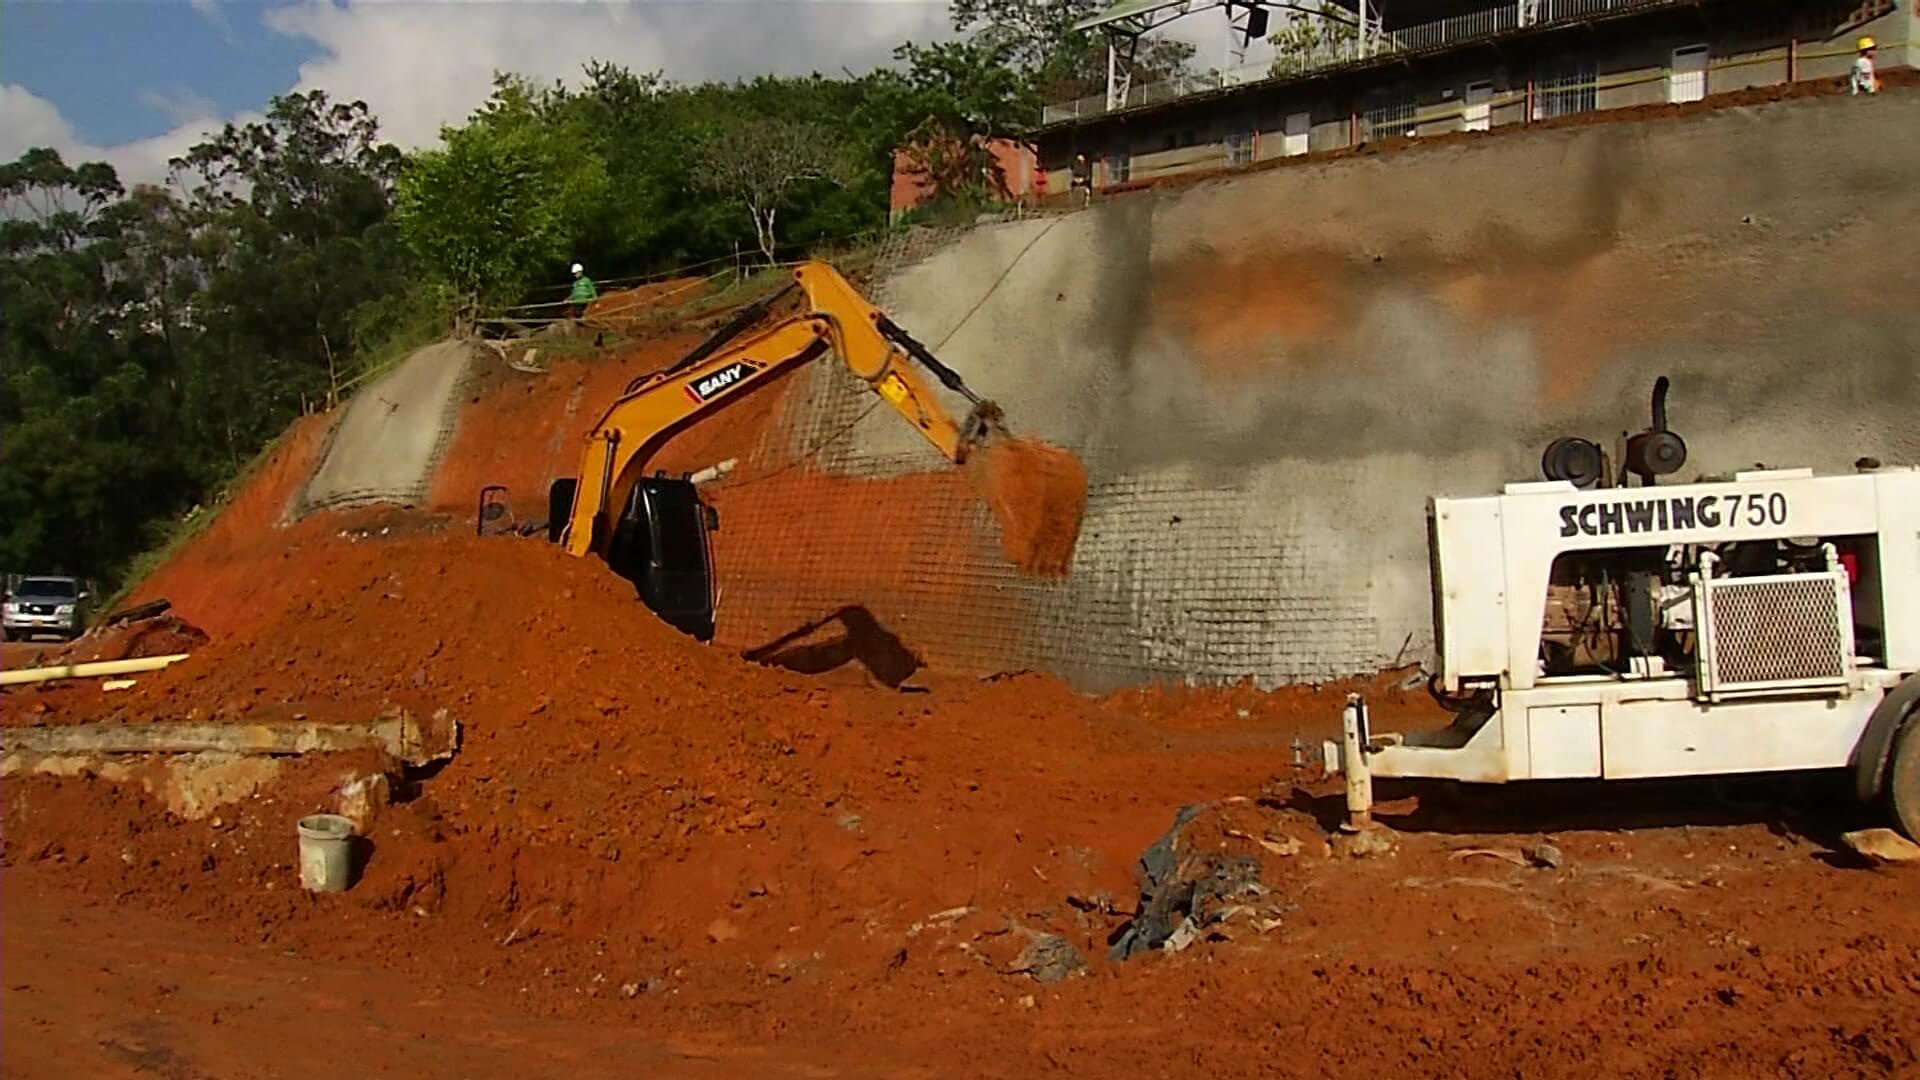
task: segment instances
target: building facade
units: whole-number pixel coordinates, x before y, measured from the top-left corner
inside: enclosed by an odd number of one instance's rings
[[[1859,37],[1876,38],[1880,72],[1915,67],[1920,0],[1504,0],[1371,0],[1380,20],[1377,32],[1253,69],[1230,70],[1129,87],[1123,97],[1098,96],[1048,105],[1032,139],[1037,149],[1036,194],[1064,194],[1075,155],[1088,156],[1097,189],[1123,188],[1167,176],[1344,149],[1395,138],[1422,138],[1542,122],[1600,110],[1685,104],[1716,95],[1784,84],[1844,81],[1854,62]]]

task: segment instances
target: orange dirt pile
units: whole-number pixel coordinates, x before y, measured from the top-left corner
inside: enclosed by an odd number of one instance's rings
[[[664,313],[680,306],[699,296],[706,278],[695,276],[646,283],[635,287],[604,292],[589,306],[585,314],[586,320],[594,324],[615,327],[632,326],[651,316]]]
[[[685,638],[656,620],[598,560],[571,558],[545,542],[411,527],[421,514],[366,511],[314,517],[285,532],[276,590],[249,631],[224,637],[120,694],[77,683],[7,693],[7,725],[172,719],[366,721],[391,703],[424,715],[444,706],[463,723],[464,744],[380,843],[363,901],[452,914],[498,939],[514,926],[584,944],[620,925],[645,929],[628,947],[642,951],[714,947],[731,956],[779,952],[799,925],[811,943],[874,959],[896,946],[861,929],[880,911],[938,911],[975,902],[1025,912],[1065,891],[1125,893],[1133,857],[1160,824],[1162,795],[1138,805],[1129,793],[1151,788],[1177,801],[1216,789],[1226,769],[1242,785],[1284,767],[1284,739],[1276,733],[1272,762],[1248,773],[1243,751],[1157,764],[1110,750],[1154,745],[1154,737],[1055,680],[1036,676],[944,686],[934,694],[824,687],[803,676],[749,663]],[[276,835],[301,807],[289,806],[259,820],[262,835]],[[1076,929],[1090,951],[1105,925]],[[270,876],[268,865],[247,864],[255,888]],[[1016,832],[1031,836],[1032,850],[1004,841]],[[277,906],[261,917],[271,922],[292,916]],[[117,859],[100,867],[120,881]]]
[[[1027,574],[1044,577],[1063,577],[1070,568],[1086,508],[1088,483],[1084,465],[1070,452],[1034,439],[1014,439],[992,444],[969,459],[968,466],[1001,531],[1001,546],[1007,560]]]
[[[281,543],[278,527],[318,463],[332,419],[330,414],[305,416],[293,424],[258,469],[244,479],[240,488],[208,527],[134,589],[124,607],[166,597],[172,603],[172,613],[217,637],[235,632],[250,624],[258,616],[260,595],[281,585],[276,569]]]
[[[160,1040],[178,1024],[257,1047],[293,987],[248,980],[254,959],[297,955],[329,987],[347,970],[363,972],[348,1018],[435,1015],[434,1057],[395,1051],[386,1022],[366,1024],[366,1067],[432,1077],[501,1071],[438,1056],[453,1032],[545,1020],[558,1026],[510,1043],[524,1073],[619,1032],[607,1062],[632,1063],[633,1039],[649,1032],[690,1062],[726,1050],[708,1076],[845,1069],[856,1045],[863,1075],[1244,1075],[1258,1061],[1278,1076],[1479,1074],[1575,1077],[1636,1048],[1626,1075],[1887,1075],[1916,1062],[1919,880],[1831,865],[1817,840],[1845,824],[1710,794],[1696,803],[1569,789],[1524,789],[1476,816],[1382,783],[1378,816],[1393,825],[1396,855],[1359,861],[1340,855],[1338,787],[1290,765],[1294,738],[1329,729],[1340,691],[1148,690],[1096,700],[1040,675],[940,683],[919,692],[831,686],[692,643],[659,623],[603,565],[531,540],[480,537],[417,513],[321,515],[277,534],[254,622],[122,693],[52,684],[0,693],[0,723],[367,718],[386,705],[453,711],[464,727],[457,756],[404,782],[365,830],[363,877],[345,895],[312,897],[296,889],[294,821],[332,805],[340,779],[370,762],[322,756],[293,760],[275,788],[195,821],[177,820],[135,786],[81,778],[9,777],[0,809],[9,957],[6,1033],[43,1006],[70,1026],[95,1022],[60,996],[70,980],[123,969],[93,954],[63,977],[45,964],[123,923],[192,947],[144,983]],[[1184,805],[1224,807],[1190,833],[1188,847],[1256,861],[1265,891],[1211,906],[1218,917],[1185,952],[1109,962],[1106,947],[1138,912],[1137,861]],[[1372,689],[1381,730],[1431,726],[1438,710],[1402,680]],[[1028,973],[1039,941],[1077,950],[1084,973],[1046,984]],[[1561,853],[1561,870],[1534,869],[1503,856],[1547,837]],[[34,911],[64,911],[59,948],[23,921]],[[1364,1039],[1324,1017],[1366,1014]],[[313,1074],[293,1039],[289,1071]],[[111,1043],[117,1014],[84,1047]]]

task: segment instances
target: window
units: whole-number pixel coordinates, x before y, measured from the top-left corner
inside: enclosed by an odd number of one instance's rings
[[[1534,108],[1534,119],[1544,119],[1595,110],[1597,98],[1597,68],[1593,60],[1567,57],[1542,66],[1536,80],[1536,98]]]
[[[71,599],[77,597],[77,587],[74,580],[63,578],[26,578],[15,591],[16,595],[38,598]]]
[[[1247,131],[1230,133],[1226,140],[1227,163],[1231,166],[1247,165],[1253,161],[1254,149],[1254,138],[1252,133]]]
[[[1106,158],[1106,183],[1111,184],[1123,184],[1130,181],[1131,173],[1131,159],[1129,151],[1122,149],[1109,152]]]

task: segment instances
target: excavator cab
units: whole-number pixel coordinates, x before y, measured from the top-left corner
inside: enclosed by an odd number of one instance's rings
[[[617,521],[606,550],[609,567],[634,583],[643,602],[667,623],[703,642],[711,640],[714,632],[714,597],[710,532],[717,524],[717,513],[702,501],[694,484],[689,480],[655,475],[636,482]]]

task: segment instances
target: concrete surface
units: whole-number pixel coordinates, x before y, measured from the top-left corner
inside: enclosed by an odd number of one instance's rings
[[[431,472],[450,437],[457,406],[455,394],[472,354],[468,344],[451,338],[414,351],[392,371],[354,394],[332,435],[326,452],[300,499],[300,512],[380,501],[411,505],[423,500]]]
[[[1686,477],[1760,464],[1845,470],[1861,455],[1920,464],[1920,268],[1912,253],[1920,228],[1920,93],[1891,92],[1874,99],[1815,99],[1637,124],[1594,125],[1287,168],[1166,193],[1140,193],[1072,216],[981,228],[891,278],[881,296],[899,321],[1005,408],[1014,426],[1081,450],[1092,476],[1091,508],[1072,578],[1060,586],[1014,578],[988,560],[935,581],[875,581],[871,596],[819,595],[818,607],[865,601],[884,625],[910,616],[918,597],[970,589],[982,618],[951,620],[930,650],[981,670],[1043,666],[1097,687],[1152,677],[1312,681],[1427,658],[1432,642],[1424,508],[1429,495],[1485,493],[1537,475],[1540,448],[1560,433],[1601,439],[1644,426],[1653,378],[1672,376],[1671,420],[1693,449]],[[939,465],[885,409],[873,412],[823,364],[798,402],[788,454],[852,427],[821,455],[834,469],[871,475]],[[783,544],[819,544],[824,559],[860,538],[834,536],[830,506],[802,533],[781,522]]]

